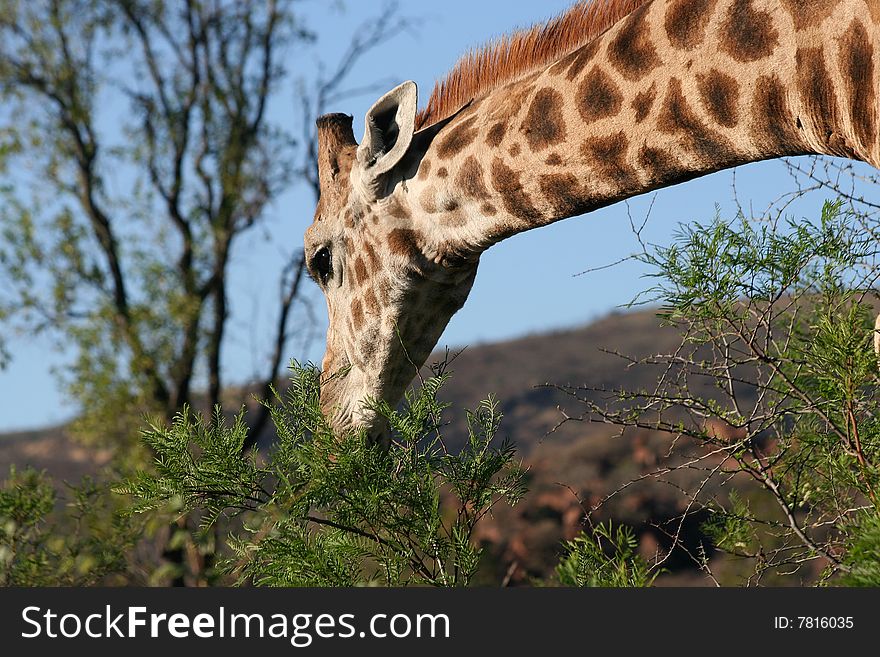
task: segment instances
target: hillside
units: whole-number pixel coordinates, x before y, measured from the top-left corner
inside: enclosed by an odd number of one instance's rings
[[[644,368],[628,368],[624,359],[607,351],[612,348],[625,355],[636,358],[674,351],[679,337],[674,329],[662,326],[653,311],[611,314],[584,327],[528,336],[513,340],[465,348],[448,366],[453,376],[442,397],[458,408],[471,408],[490,393],[499,401],[506,420],[503,425],[504,433],[518,445],[525,456],[543,443],[547,434],[563,418],[559,407],[572,416],[580,415],[579,403],[557,388],[584,387],[603,389],[625,387],[632,389],[648,387],[654,384],[653,374]],[[584,425],[569,424],[556,430],[551,441],[558,444],[577,440],[584,430]],[[435,354],[435,360],[442,358],[444,354]]]
[[[582,529],[585,510],[593,509],[592,522],[612,521],[636,527],[642,554],[649,558],[672,543],[669,533],[678,532],[682,545],[693,553],[704,539],[698,528],[707,516],[693,513],[679,523],[689,504],[682,490],[697,490],[705,472],[690,468],[656,477],[652,474],[661,466],[676,466],[698,451],[687,441],[679,440],[672,451],[672,437],[645,430],[628,430],[621,436],[618,427],[572,420],[559,425],[565,417],[578,418],[585,412],[585,405],[565,390],[599,403],[608,394],[597,391],[624,388],[630,390],[653,388],[661,372],[648,366],[630,367],[630,359],[675,352],[681,340],[675,328],[663,326],[653,310],[611,314],[584,327],[467,348],[448,366],[454,377],[441,396],[458,408],[472,408],[490,392],[498,399],[504,416],[500,431],[517,445],[530,474],[529,494],[517,508],[500,508],[484,523],[480,535],[499,572],[511,573],[514,582],[547,575],[557,561],[561,538],[572,538]],[[710,584],[683,549],[677,549],[665,563],[669,572],[659,583]],[[713,481],[703,488],[703,498],[727,496],[731,487],[753,497],[760,494],[749,480]],[[460,415],[448,427],[454,444],[465,437]],[[731,564],[717,564],[714,568],[735,577]],[[711,382],[705,381],[698,393],[711,396]],[[748,399],[750,391],[744,387],[743,396]]]
[[[507,572],[514,584],[548,574],[556,561],[561,539],[572,537],[581,529],[585,508],[591,508],[622,487],[592,515],[595,522],[609,518],[635,527],[640,538],[640,549],[647,556],[670,544],[669,527],[674,524],[686,548],[694,550],[702,539],[699,528],[704,516],[690,516],[679,526],[679,518],[688,504],[678,487],[695,489],[703,473],[691,470],[672,473],[661,478],[649,476],[661,461],[667,466],[682,462],[691,446],[681,441],[669,457],[670,438],[645,431],[626,432],[621,437],[613,426],[572,421],[552,431],[566,413],[573,418],[582,414],[582,404],[554,386],[643,389],[654,384],[656,373],[647,368],[627,368],[627,361],[603,350],[613,344],[619,352],[634,357],[673,352],[679,340],[675,330],[662,326],[653,311],[612,314],[584,327],[467,348],[449,364],[453,377],[441,396],[459,409],[473,407],[490,393],[500,400],[504,417],[501,433],[516,444],[529,471],[530,494],[515,509],[499,508],[493,517],[487,518],[477,538],[485,543],[487,560],[499,579]],[[0,436],[0,468],[5,472],[9,464],[32,465],[67,481],[100,469],[107,454],[93,453],[71,442],[62,426],[42,432]],[[706,583],[684,551],[679,549],[667,562],[666,583]],[[464,437],[461,413],[457,413],[447,430],[448,445],[460,444]],[[704,496],[727,494],[713,483],[702,491]],[[748,482],[733,482],[726,485],[749,489]],[[645,479],[631,486],[630,482],[641,477]]]

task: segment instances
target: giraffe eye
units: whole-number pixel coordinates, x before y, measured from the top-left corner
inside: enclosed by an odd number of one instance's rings
[[[330,252],[327,247],[321,247],[314,255],[311,260],[309,268],[320,284],[326,285],[332,272],[332,261]]]

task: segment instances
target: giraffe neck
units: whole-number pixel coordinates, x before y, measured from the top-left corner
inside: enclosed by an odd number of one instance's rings
[[[406,189],[411,202],[428,214],[427,238],[441,251],[477,252],[506,237],[649,191],[733,166],[776,157],[814,153],[844,156],[879,165],[877,101],[880,0],[655,0],[642,6],[600,37],[541,71],[500,88],[473,102],[443,127],[432,141]]]

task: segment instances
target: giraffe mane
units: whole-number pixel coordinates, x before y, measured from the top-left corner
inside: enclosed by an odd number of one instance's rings
[[[426,128],[452,115],[472,99],[482,96],[503,84],[513,81],[548,65],[592,41],[616,23],[649,0],[581,0],[568,10],[548,21],[497,38],[482,47],[467,52],[443,78],[437,81],[425,106],[418,114],[416,120],[417,129]]]

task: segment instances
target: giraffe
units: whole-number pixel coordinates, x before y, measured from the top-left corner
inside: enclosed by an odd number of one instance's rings
[[[416,85],[409,80],[385,94],[368,110],[361,144],[354,139],[351,115],[327,114],[317,121],[320,199],[304,240],[308,269],[326,296],[329,318],[321,387],[321,405],[336,430],[365,429],[372,440],[387,440],[380,418],[364,400],[382,399],[394,405],[428,357],[453,314],[464,304],[475,278],[481,253],[504,238],[637,195],[730,167],[765,159],[806,154],[844,156],[880,166],[877,89],[880,81],[880,0],[595,0],[580,3],[549,23],[512,35],[464,58],[435,89],[425,108],[419,112]]]

